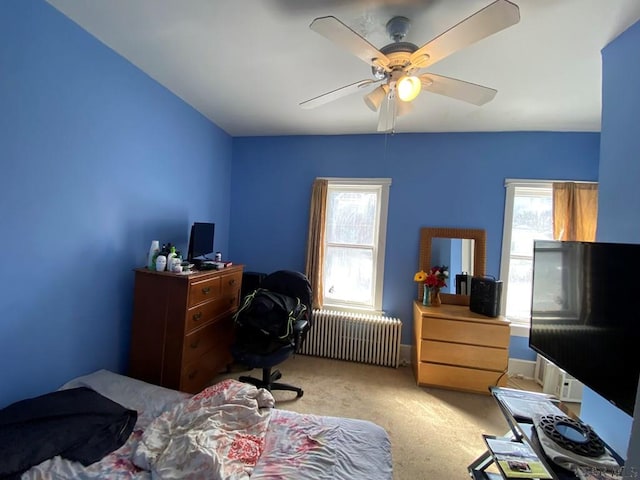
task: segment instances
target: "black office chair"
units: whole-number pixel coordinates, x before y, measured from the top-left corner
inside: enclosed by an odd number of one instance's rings
[[[312,325],[311,286],[306,276],[299,272],[284,270],[280,270],[268,275],[262,279],[259,288],[244,297],[240,308],[234,317],[236,332],[236,340],[231,349],[235,361],[250,368],[262,368],[262,379],[242,375],[238,380],[269,390],[284,390],[296,392],[297,399],[305,393],[301,388],[278,382],[282,375],[279,370],[272,371],[273,367],[283,362],[299,349]]]

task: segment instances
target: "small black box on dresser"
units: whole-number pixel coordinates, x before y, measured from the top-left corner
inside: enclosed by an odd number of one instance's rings
[[[491,317],[496,317],[500,315],[500,310],[502,290],[502,281],[496,279],[492,277],[480,277],[474,276],[471,280],[471,284],[469,305],[470,311]]]

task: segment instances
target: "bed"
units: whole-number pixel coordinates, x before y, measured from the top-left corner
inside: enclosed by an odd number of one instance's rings
[[[36,465],[22,475],[22,480],[94,479],[219,478],[242,479],[392,479],[391,443],[385,430],[370,421],[298,413],[274,408],[274,399],[268,391],[234,380],[225,380],[205,389],[195,396],[153,385],[105,370],[100,370],[67,382],[61,389],[87,387],[115,402],[138,413],[133,431],[124,445],[97,462],[86,467],[58,456]]]

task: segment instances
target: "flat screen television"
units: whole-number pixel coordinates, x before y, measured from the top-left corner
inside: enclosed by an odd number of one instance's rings
[[[640,311],[639,304],[640,290],[636,282],[640,266],[640,245],[590,242],[539,241],[534,241],[533,280],[529,345],[534,350],[629,415],[633,416],[640,369],[640,355],[636,352],[640,345]]]
[[[210,223],[196,222],[192,225],[190,233],[187,258],[189,261],[193,261],[198,257],[202,257],[212,253],[214,250],[214,243],[215,223]]]

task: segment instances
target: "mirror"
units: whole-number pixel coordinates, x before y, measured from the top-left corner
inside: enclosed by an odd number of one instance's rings
[[[474,239],[445,238],[433,237],[431,244],[431,256],[429,266],[440,265],[445,265],[449,267],[449,271],[451,275],[451,279],[447,282],[447,286],[441,289],[441,293],[469,293],[465,288],[459,288],[456,281],[456,274],[464,274],[473,276],[474,272],[474,267],[473,263],[474,259],[475,243]]]
[[[465,271],[470,275],[481,276],[485,275],[486,263],[486,231],[479,229],[435,228],[423,227],[420,231],[420,245],[419,270],[426,271],[434,265],[447,265],[449,269],[448,289],[441,291],[442,303],[462,305],[469,305],[469,295],[455,294],[455,276]],[[422,285],[418,285],[418,299],[422,299]]]

